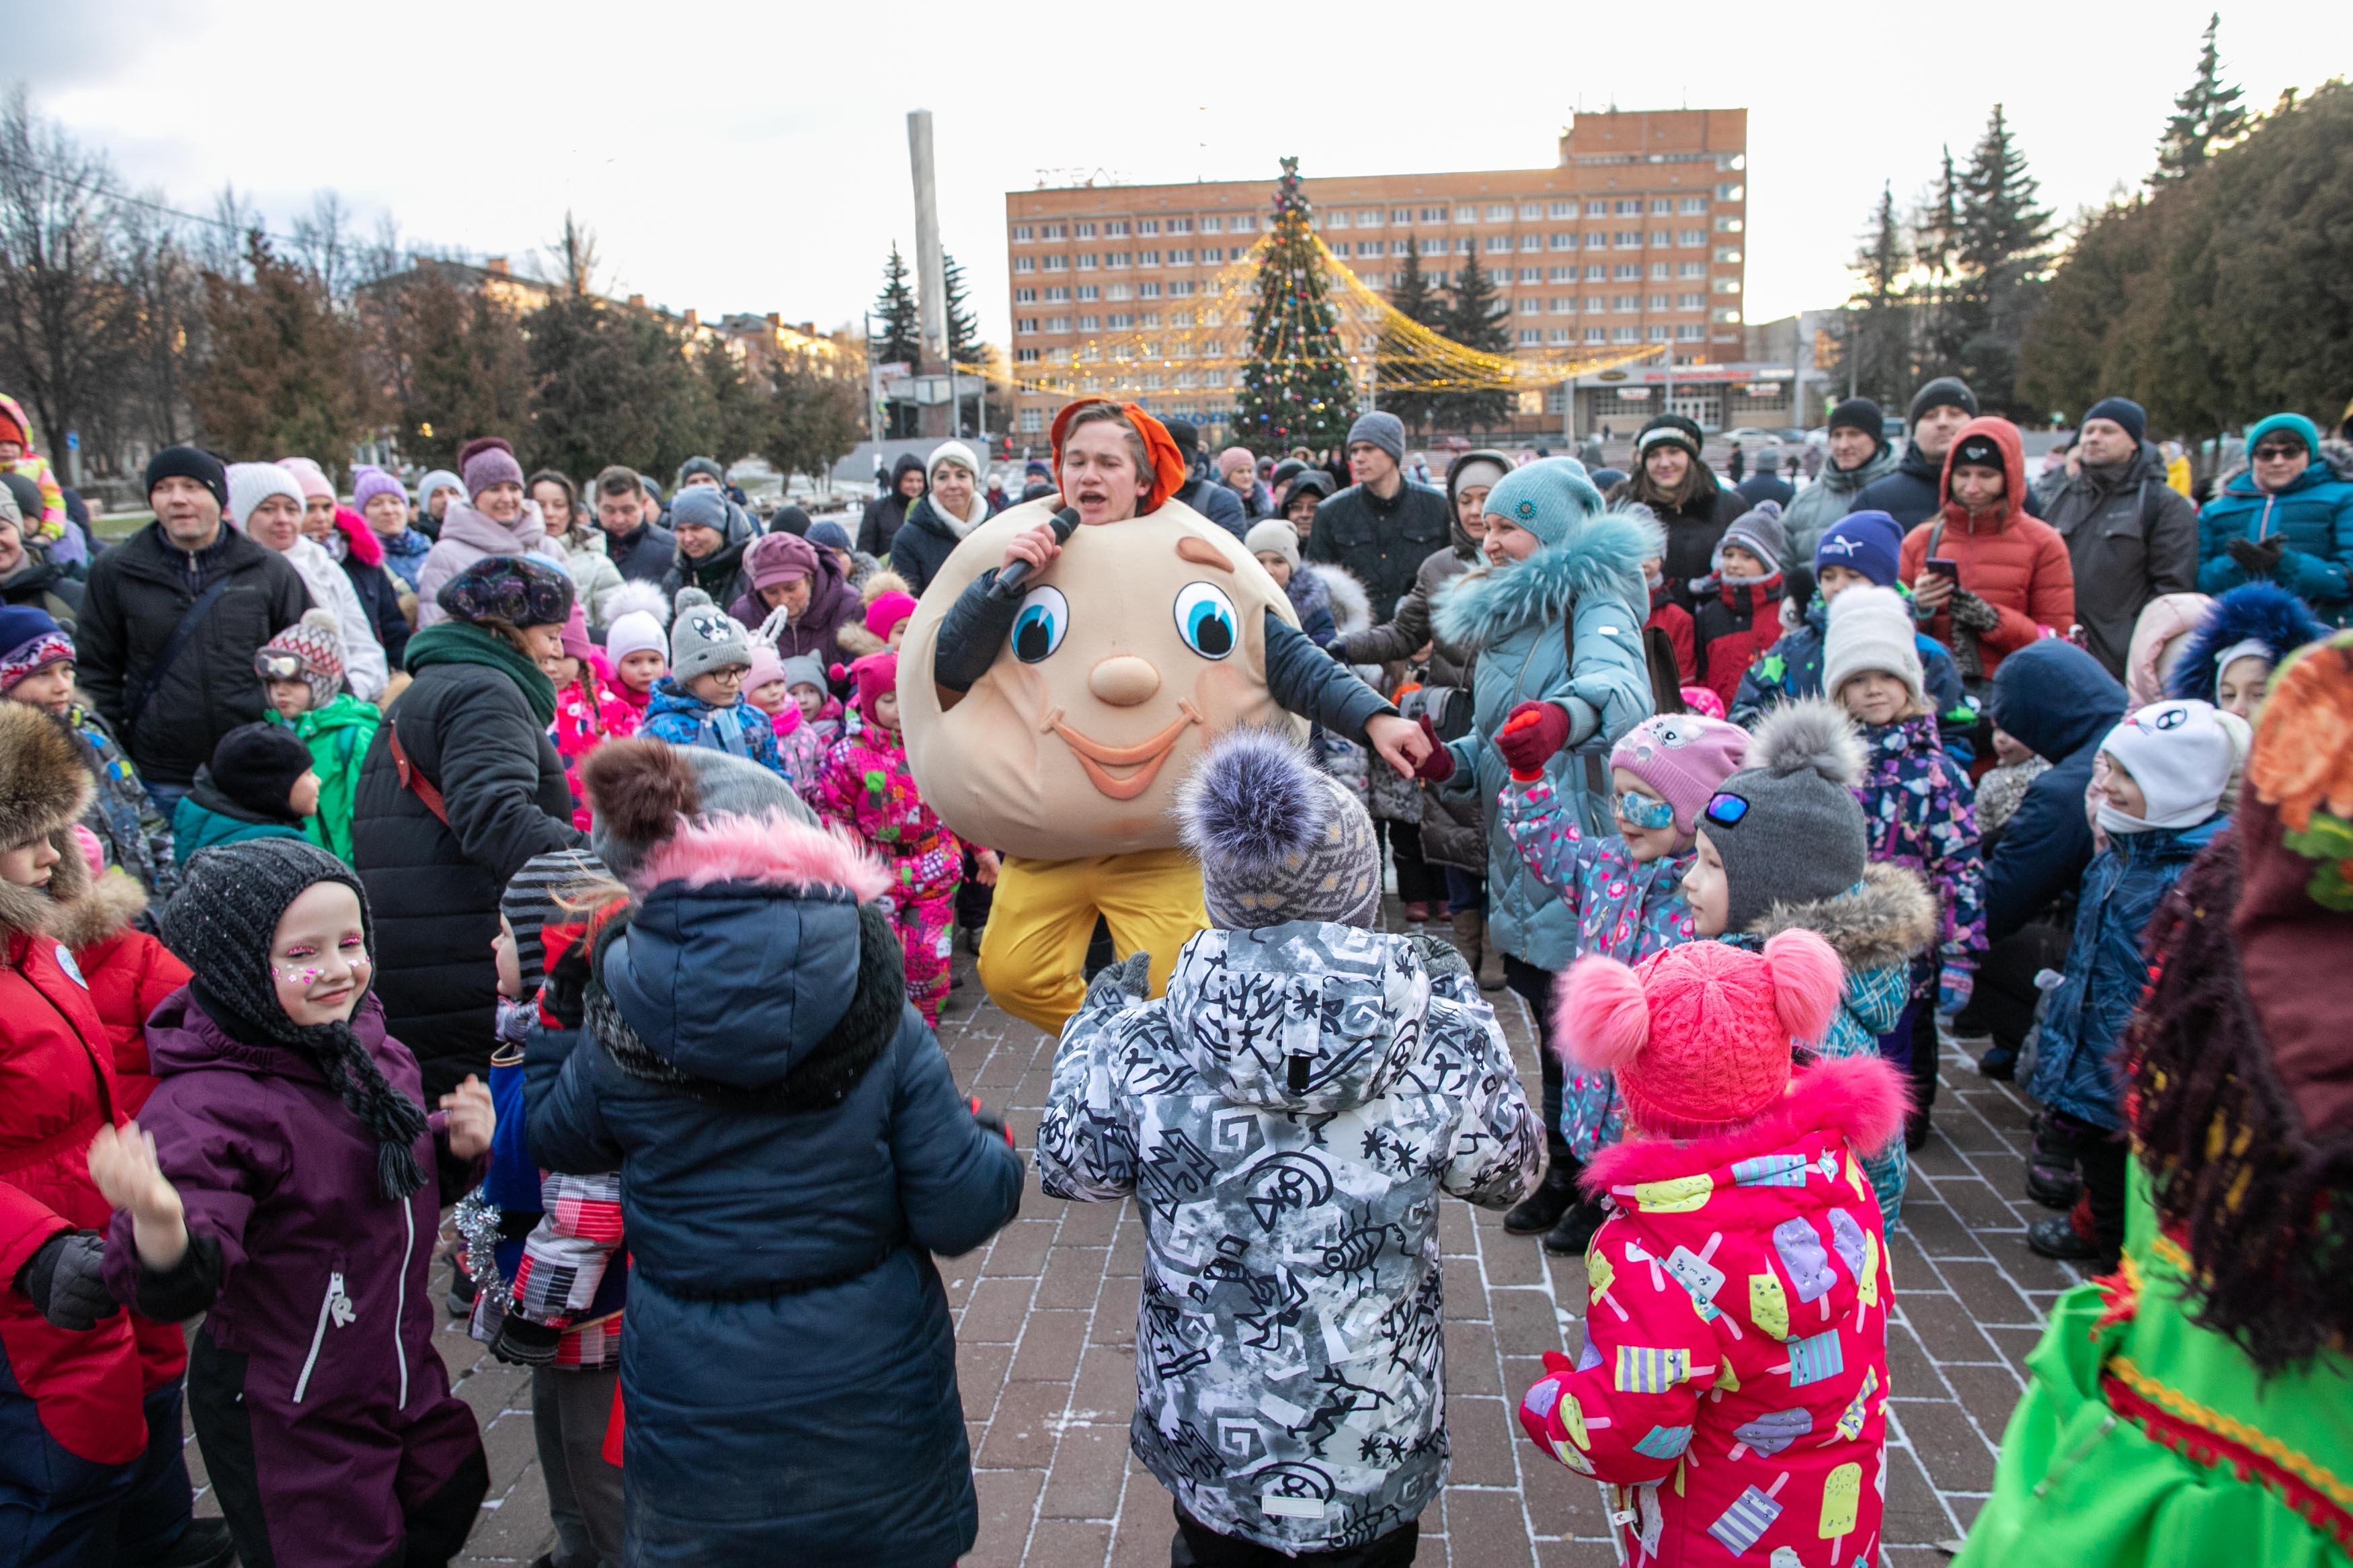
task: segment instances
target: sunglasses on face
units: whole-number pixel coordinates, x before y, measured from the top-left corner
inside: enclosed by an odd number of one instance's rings
[[[2253,458],[2259,461],[2276,461],[2289,459],[2303,454],[2305,449],[2301,444],[2271,444],[2267,443],[2253,451]]]
[[[1724,826],[1737,826],[1749,812],[1750,803],[1744,798],[1729,793],[1719,793],[1711,798],[1704,814],[1705,821]]]
[[[1649,830],[1665,828],[1673,825],[1674,808],[1668,803],[1650,795],[1631,791],[1622,791],[1617,796],[1615,811],[1621,819],[1638,828]]]

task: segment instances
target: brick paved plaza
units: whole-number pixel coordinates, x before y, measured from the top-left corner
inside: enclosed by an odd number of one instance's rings
[[[1172,1521],[1166,1492],[1127,1453],[1142,1227],[1132,1205],[1064,1204],[1040,1195],[1033,1170],[1019,1218],[982,1252],[940,1264],[957,1313],[959,1373],[976,1468],[982,1530],[967,1568],[1160,1568],[1167,1563]],[[2027,1252],[2022,1228],[2044,1212],[2021,1197],[2030,1116],[2020,1094],[1979,1079],[1968,1060],[1948,1047],[1933,1142],[1916,1157],[1893,1255],[1897,1292],[1889,1353],[1894,1374],[1885,1561],[1894,1568],[1931,1568],[1967,1528],[1992,1481],[1995,1449],[2051,1301],[2077,1274]],[[1596,1486],[1540,1458],[1517,1433],[1512,1402],[1539,1374],[1541,1352],[1577,1345],[1587,1300],[1581,1262],[1546,1258],[1535,1239],[1505,1236],[1498,1216],[1448,1198],[1442,1215],[1452,1470],[1442,1500],[1426,1514],[1419,1562],[1434,1568],[1554,1568],[1617,1563]],[[497,1363],[452,1323],[438,1339],[459,1393],[479,1412],[493,1484],[463,1564],[526,1563],[553,1544],[533,1446],[526,1373]],[[960,1084],[1006,1108],[1027,1152],[1049,1083],[1053,1041],[989,1005],[960,953],[964,984],[941,1031]],[[1536,1084],[1530,1019],[1515,996],[1502,992],[1498,1002],[1525,1083]]]

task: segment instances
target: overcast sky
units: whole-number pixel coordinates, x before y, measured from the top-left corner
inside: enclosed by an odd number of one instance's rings
[[[522,259],[551,242],[568,206],[597,235],[607,289],[712,316],[742,310],[839,325],[871,300],[888,245],[913,237],[904,114],[920,106],[935,113],[944,239],[973,279],[986,337],[1006,339],[1004,192],[1032,187],[1043,170],[1106,170],[1134,183],[1270,176],[1286,153],[1312,175],[1530,167],[1554,163],[1560,129],[1578,108],[1749,108],[1749,316],[1757,321],[1844,298],[1847,262],[1883,180],[1908,202],[1932,176],[1942,142],[1963,157],[2000,100],[2050,202],[2065,215],[2144,176],[2173,95],[2189,77],[2211,0],[2144,0],[2136,5],[1684,5],[1650,9],[1549,5],[1110,6],[1060,32],[993,26],[987,5],[715,3],[517,5],[491,0],[351,6],[279,0],[0,0],[9,47],[0,74],[29,81],[38,108],[110,153],[129,182],[199,212],[232,180],[282,233],[320,187],[338,188],[369,225],[389,211],[413,240]],[[2286,0],[2224,20],[2225,68],[2255,108],[2353,68],[2353,28],[2342,0]],[[1019,9],[1023,19],[1088,15],[1054,5]]]

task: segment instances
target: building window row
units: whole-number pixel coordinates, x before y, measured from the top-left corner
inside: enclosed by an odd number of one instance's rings
[[[1049,243],[1069,239],[1116,238],[1225,234],[1254,234],[1260,226],[1257,216],[1250,215],[1210,215],[1198,217],[1158,217],[1013,225],[1011,231],[1012,244]]]

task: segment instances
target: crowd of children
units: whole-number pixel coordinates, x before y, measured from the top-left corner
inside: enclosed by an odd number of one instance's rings
[[[500,571],[583,586],[508,627],[554,695],[530,707],[568,787],[572,838],[501,881],[487,1075],[439,1078],[385,1026],[379,936],[353,855],[362,775],[408,679],[360,699],[338,615],[314,609],[254,654],[266,717],[225,734],[167,822],[74,682],[72,636],[39,606],[0,606],[0,989],[14,1100],[0,1109],[0,1341],[22,1391],[0,1399],[0,1539],[23,1561],[445,1563],[466,1540],[489,1481],[479,1430],[433,1351],[428,1267],[451,1204],[470,1333],[527,1368],[559,1567],[810,1557],[936,1568],[970,1548],[978,1521],[945,1298],[931,1258],[979,1246],[1018,1209],[1023,1166],[1005,1123],[957,1090],[935,1041],[957,928],[998,865],[925,803],[907,760],[897,657],[918,600],[837,527],[736,537],[734,503],[687,492],[722,546],[658,590],[537,563],[531,529],[571,490],[477,443],[478,488],[441,486],[457,529],[419,550],[396,480],[364,474],[347,525],[323,477],[286,464],[231,477],[252,516],[329,504],[301,535],[323,559],[462,585]],[[1442,1194],[1500,1209],[1588,1273],[1583,1352],[1548,1356],[1519,1419],[1545,1454],[1611,1489],[1610,1515],[1639,1561],[1873,1562],[1886,1485],[1890,1240],[1934,1102],[1942,1034],[1986,1025],[1988,1075],[2024,1074],[2042,1110],[2028,1193],[2056,1208],[2028,1245],[2105,1273],[2143,1243],[2152,1174],[2134,1161],[2135,1094],[2178,1096],[2125,1042],[2153,980],[2144,933],[2200,918],[2168,891],[2214,861],[2243,785],[2344,805],[2253,741],[2273,673],[2326,628],[2270,581],[2151,602],[2120,685],[2090,655],[1959,588],[1914,595],[1938,563],[1883,511],[1847,513],[1797,563],[1769,500],[1725,524],[1702,579],[1668,583],[1653,521],[1611,508],[1574,463],[1493,483],[1485,563],[1429,594],[1428,620],[1526,682],[1480,693],[1465,788],[1516,863],[1502,924],[1566,960],[1506,963],[1558,1060],[1557,1104],[1530,1104],[1471,964],[1430,933],[1381,930],[1382,865],[1440,784],[1254,729],[1214,737],[1183,784],[1178,813],[1209,917],[1155,997],[1142,953],[1101,971],[1062,1033],[1037,1150],[1049,1197],[1137,1201],[1145,1229],[1133,1447],[1175,1499],[1179,1562],[1408,1563],[1449,1455],[1438,1221]],[[1278,518],[1245,542],[1319,647],[1368,629],[1361,589]],[[1645,619],[1671,652],[1684,710],[1637,715],[1584,688],[1576,653]],[[193,1520],[179,1437],[184,1398],[227,1523]],[[464,616],[417,643],[417,668],[502,617]],[[1972,438],[2015,475],[2016,440],[1981,420]],[[1430,650],[1373,675],[1407,699]],[[2285,847],[2353,842],[2332,816]]]

